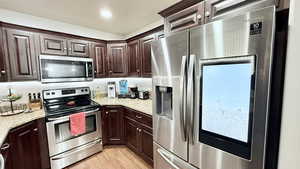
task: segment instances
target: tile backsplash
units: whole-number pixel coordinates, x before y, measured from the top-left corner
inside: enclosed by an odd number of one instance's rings
[[[119,88],[119,81],[122,80],[127,80],[128,82],[128,86],[135,85],[140,89],[143,90],[152,90],[152,79],[150,78],[104,78],[102,79],[95,79],[91,82],[82,82],[60,83],[54,83],[42,84],[42,83],[38,81],[20,82],[6,82],[0,83],[0,97],[8,94],[8,88],[12,88],[15,93],[23,95],[23,98],[18,102],[28,102],[28,93],[37,93],[47,89],[67,88],[76,87],[84,87],[89,86],[92,90],[95,89],[99,90],[104,93],[107,93],[107,82],[116,82],[117,90],[118,92]]]

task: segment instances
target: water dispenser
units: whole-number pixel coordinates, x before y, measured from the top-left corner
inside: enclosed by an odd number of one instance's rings
[[[173,92],[172,87],[158,86],[156,86],[156,92],[157,96],[156,101],[156,106],[157,111],[156,113],[161,116],[163,116],[167,118],[172,120],[173,116],[173,98],[172,100]]]

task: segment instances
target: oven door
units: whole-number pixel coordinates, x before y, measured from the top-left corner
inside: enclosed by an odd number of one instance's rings
[[[73,136],[71,135],[70,124],[69,116],[67,116],[56,118],[48,118],[47,126],[47,130],[49,149],[50,157],[64,152],[74,148],[88,143],[101,138],[101,124],[100,126],[101,117],[99,112],[99,108],[91,111],[85,112],[86,116],[86,132],[83,134],[77,136]]]
[[[83,81],[86,81],[93,80],[93,60],[90,58],[67,57],[59,56],[55,56],[41,55],[40,57],[41,73],[41,79],[42,83],[61,82]],[[64,71],[64,70],[68,70],[69,71]]]

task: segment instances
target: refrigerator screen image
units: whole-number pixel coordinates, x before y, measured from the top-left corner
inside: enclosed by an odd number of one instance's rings
[[[202,65],[201,68],[202,75],[201,76],[201,121],[200,135],[204,136],[203,141],[210,145],[243,157],[246,158],[250,158],[250,152],[252,120],[252,108],[254,88],[253,82],[254,66],[254,62],[250,60],[241,60],[237,59],[236,61],[229,61],[223,60],[223,62],[214,62]],[[240,153],[239,152],[242,146],[245,151]]]

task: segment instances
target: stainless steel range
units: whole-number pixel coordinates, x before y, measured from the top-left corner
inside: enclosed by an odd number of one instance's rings
[[[103,149],[102,143],[101,120],[100,109],[100,105],[91,100],[90,95],[90,90],[87,86],[82,88],[72,88],[64,89],[44,90],[43,92],[44,104],[46,113],[46,117],[47,121],[46,123],[50,158],[51,164],[51,169],[60,169],[70,165],[76,162],[92,155],[99,152]],[[86,133],[76,136],[72,136],[70,128],[70,115],[79,112],[84,112],[86,119]]]

